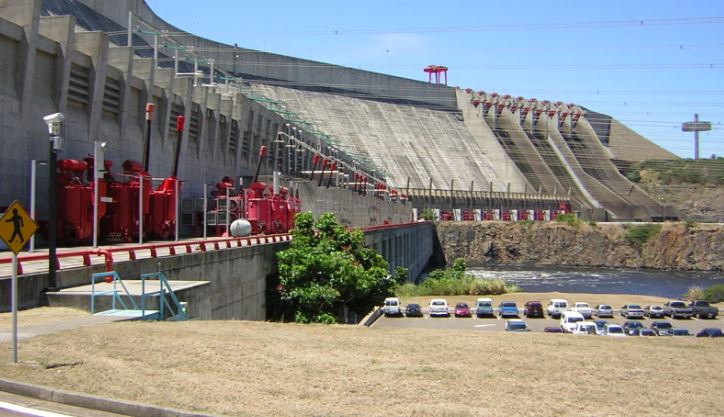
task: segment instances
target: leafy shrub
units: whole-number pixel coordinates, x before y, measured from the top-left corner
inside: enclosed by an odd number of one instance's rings
[[[499,279],[490,279],[482,280],[464,272],[464,260],[460,259],[456,259],[451,269],[439,269],[431,271],[423,282],[417,285],[409,283],[402,284],[397,287],[395,294],[399,297],[430,296],[478,295],[498,295],[511,292],[519,292],[520,288],[513,284],[509,284],[503,280]]]
[[[435,220],[435,218],[433,210],[429,208],[425,208],[421,213],[419,217],[419,218],[427,221],[431,221],[431,222]]]
[[[640,247],[644,245],[654,237],[660,233],[661,229],[661,225],[657,224],[644,224],[632,226],[628,229],[626,233],[625,238],[629,243],[635,246]]]
[[[703,299],[704,299],[712,303],[716,303],[724,301],[724,284],[717,284],[703,290]]]
[[[578,227],[581,223],[581,222],[577,217],[576,215],[572,213],[567,213],[569,214],[558,214],[556,217],[556,222],[562,223],[566,223],[570,226],[574,227]]]

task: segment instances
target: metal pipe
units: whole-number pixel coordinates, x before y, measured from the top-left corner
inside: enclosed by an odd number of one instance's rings
[[[143,171],[139,175],[139,210],[138,214],[139,234],[139,244],[143,244]]]
[[[175,179],[177,177],[178,173],[179,160],[183,133],[185,121],[185,116],[179,115],[176,120],[177,142],[172,175]]]
[[[332,164],[330,168],[330,174],[326,184],[326,188],[329,188],[331,184],[332,178],[334,174],[334,172],[336,168],[336,162],[332,162]]]
[[[132,47],[132,35],[133,17],[133,13],[129,11],[128,13],[128,17],[127,38],[127,45],[128,47]]]
[[[48,274],[48,280],[49,290],[56,288],[56,259],[57,207],[57,194],[56,189],[57,183],[56,179],[57,163],[57,153],[54,148],[53,139],[51,136],[48,167],[49,173],[49,183],[48,187],[49,193],[48,210],[48,265],[49,269]]]
[[[203,239],[206,240],[207,238],[207,214],[208,210],[207,193],[207,188],[208,188],[207,184],[204,184],[203,195],[204,198],[203,203]]]
[[[322,166],[320,176],[318,183],[318,186],[321,186],[324,176],[325,169],[327,165],[327,159],[323,159],[322,164]]]
[[[146,125],[144,134],[145,138],[144,150],[143,157],[143,170],[149,173],[150,144],[151,129],[152,117],[155,106],[154,104],[150,102],[146,104],[145,112],[146,116]]]
[[[175,190],[175,232],[174,236],[176,241],[180,240],[179,239],[179,206],[180,198],[179,191],[180,191],[178,179],[174,178]]]

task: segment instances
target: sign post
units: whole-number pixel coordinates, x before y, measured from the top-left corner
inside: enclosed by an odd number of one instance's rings
[[[20,203],[16,200],[10,205],[5,213],[0,219],[0,237],[7,245],[9,249],[13,252],[12,263],[11,299],[12,309],[12,359],[13,363],[17,363],[18,359],[17,350],[17,298],[18,286],[17,282],[18,264],[18,260],[17,255],[38,229],[37,225]]]
[[[711,131],[711,122],[705,121],[699,121],[699,115],[695,113],[694,117],[694,121],[690,122],[684,122],[682,125],[682,132],[694,132],[694,160],[699,160],[699,131]]]

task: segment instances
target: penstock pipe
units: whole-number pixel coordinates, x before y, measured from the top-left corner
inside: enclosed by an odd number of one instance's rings
[[[332,162],[330,169],[330,174],[327,181],[326,185],[326,189],[330,187],[333,175],[336,168],[336,162]]]
[[[322,166],[320,176],[318,183],[318,186],[321,186],[324,176],[325,169],[328,163],[329,162],[325,159],[323,159],[322,162]]]
[[[313,181],[316,168],[320,158],[319,155],[320,154],[314,154],[312,158],[312,168],[311,170],[310,181]]]

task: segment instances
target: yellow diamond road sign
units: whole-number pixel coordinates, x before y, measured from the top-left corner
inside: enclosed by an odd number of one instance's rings
[[[16,255],[25,245],[29,241],[31,236],[37,231],[38,227],[37,223],[30,217],[19,201],[15,200],[8,208],[2,217],[0,217],[0,237]]]

